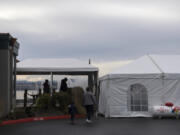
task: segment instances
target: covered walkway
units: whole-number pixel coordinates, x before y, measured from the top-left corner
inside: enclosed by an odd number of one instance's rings
[[[53,76],[56,75],[72,75],[79,76],[83,75],[84,76],[88,76],[88,86],[94,89],[96,95],[97,93],[97,86],[98,72],[98,68],[91,65],[92,64],[84,63],[75,59],[72,60],[68,59],[27,59],[29,60],[25,60],[19,63],[18,62],[17,71],[17,75],[50,75],[51,77],[51,86],[52,86],[53,80]],[[51,88],[51,93],[52,91],[52,87]]]

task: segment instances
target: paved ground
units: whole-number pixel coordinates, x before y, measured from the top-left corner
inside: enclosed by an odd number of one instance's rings
[[[0,135],[180,135],[180,120],[172,119],[166,119],[158,120],[160,119],[142,118],[134,118],[112,119],[108,119],[100,118],[99,120],[95,120],[93,124],[86,124],[84,120],[82,119],[77,120],[75,125],[71,125],[67,120],[52,120],[36,122],[27,123],[12,125],[8,125],[0,127]]]

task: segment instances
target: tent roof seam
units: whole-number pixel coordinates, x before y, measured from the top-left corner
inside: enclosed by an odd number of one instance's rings
[[[165,73],[162,69],[156,62],[150,55],[147,55],[151,61],[157,68],[163,75]]]

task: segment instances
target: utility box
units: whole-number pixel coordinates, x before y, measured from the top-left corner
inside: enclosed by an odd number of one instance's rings
[[[4,117],[5,116],[10,112],[13,107],[15,103],[16,97],[16,64],[17,62],[16,57],[18,56],[19,44],[17,41],[17,39],[12,37],[9,33],[0,33],[0,117]]]

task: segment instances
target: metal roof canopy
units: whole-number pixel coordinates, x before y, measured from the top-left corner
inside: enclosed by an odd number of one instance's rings
[[[17,75],[48,75],[52,73],[54,75],[88,75],[94,73],[98,73],[98,68],[90,68],[92,69],[85,68],[87,69],[83,68],[85,69],[79,68],[17,68],[16,73],[17,71]]]
[[[70,59],[66,58],[62,59],[54,58],[38,58],[34,59],[28,59],[18,63],[17,70],[17,74],[21,75],[42,75],[42,74],[46,75],[51,73],[59,75],[87,75],[96,72],[98,72],[98,68],[91,65],[85,62],[75,59]]]
[[[53,81],[53,75],[87,75],[88,77],[88,86],[92,88],[95,88],[95,94],[97,91],[97,87],[98,73],[99,69],[98,68],[86,63],[82,63],[82,62],[75,59],[71,60],[73,59],[30,59],[18,63],[17,69],[16,70],[16,74],[19,75],[51,75],[51,84]]]

